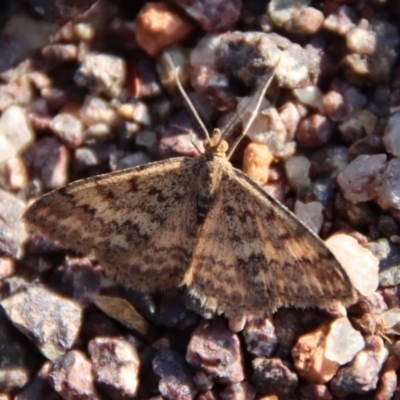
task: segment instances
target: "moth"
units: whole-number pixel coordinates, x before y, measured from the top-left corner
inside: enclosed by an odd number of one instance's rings
[[[141,291],[153,291],[182,286],[207,309],[233,317],[270,314],[280,307],[327,307],[335,300],[347,305],[354,302],[357,295],[346,272],[321,240],[290,211],[228,161],[240,139],[245,135],[256,115],[273,75],[262,88],[253,114],[240,137],[230,149],[224,138],[224,131],[215,128],[210,135],[188,99],[174,69],[178,86],[205,132],[204,151],[196,158],[179,157],[77,181],[43,196],[32,205],[25,214],[25,220],[30,231],[35,232],[70,249],[96,259],[109,276],[126,286]]]

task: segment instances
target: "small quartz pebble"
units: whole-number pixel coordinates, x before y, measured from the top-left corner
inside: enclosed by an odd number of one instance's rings
[[[357,13],[348,5],[345,4],[339,7],[338,7],[336,11],[329,14],[325,19],[323,23],[323,28],[330,31],[342,36],[346,34],[350,29],[354,28],[357,20]]]
[[[320,109],[322,103],[323,95],[323,94],[320,89],[316,86],[306,86],[308,87],[294,89],[293,92],[294,96],[299,100],[299,102],[307,106],[313,107],[317,109]]]
[[[299,146],[307,148],[310,147],[316,147],[320,146],[324,144],[328,141],[331,136],[333,132],[333,125],[325,116],[318,114],[313,114],[301,121],[298,127],[296,134],[296,138]]]
[[[232,332],[220,322],[214,321],[204,321],[197,327],[193,333],[187,348],[186,361],[194,367],[202,369],[217,382],[224,383],[234,383],[241,382],[244,378],[243,362],[239,339],[237,335]]]
[[[189,15],[200,24],[201,27],[206,31],[225,31],[233,28],[234,24],[239,20],[242,4],[242,0],[204,0],[200,1],[194,0],[174,0],[174,3],[178,5]]]
[[[14,259],[10,257],[0,256],[0,280],[12,275],[15,273],[16,268]]]
[[[339,174],[337,180],[340,187],[345,198],[351,202],[356,203],[371,200],[378,196],[381,191],[383,180],[384,172],[386,168],[386,154],[377,154],[375,155],[360,155],[350,163],[344,171]]]
[[[364,349],[359,352],[351,363],[340,368],[338,372],[331,382],[330,386],[335,396],[342,398],[352,393],[366,394],[377,387],[380,372],[384,363],[388,356],[388,350],[385,348],[382,337],[370,335],[366,339],[366,344]]]
[[[373,18],[369,21],[365,19],[361,19],[358,25],[347,32],[345,36],[347,49],[351,52],[344,58],[344,63],[348,68],[347,78],[356,82],[368,83],[375,82],[380,82],[388,80],[391,68],[397,56],[396,49],[399,43],[398,31],[396,26],[388,22]]]
[[[255,383],[258,395],[275,395],[280,399],[289,399],[294,398],[294,393],[297,387],[298,381],[298,377],[289,367],[285,362],[278,358],[271,358],[257,357],[252,362],[254,373],[252,381]]]
[[[69,113],[59,113],[52,119],[50,123],[50,127],[53,132],[58,137],[70,148],[76,148],[82,145],[83,141],[83,125],[81,121],[73,115]]]
[[[301,116],[299,111],[294,102],[287,102],[279,109],[279,113],[280,119],[286,130],[286,136],[288,140],[293,140],[298,125],[301,119]]]
[[[365,345],[363,337],[359,331],[355,330],[350,322],[347,318],[343,317],[337,319],[331,323],[329,333],[326,340],[326,345],[325,356],[329,359],[338,362],[341,366],[351,361],[354,357]]]
[[[184,358],[179,355],[175,352],[168,348],[161,348],[158,351],[153,360],[153,370],[160,378],[158,385],[159,391],[165,399],[170,400],[181,399],[190,400],[194,400],[198,391],[195,386],[193,380],[192,375],[187,364],[185,364]]]
[[[325,241],[326,245],[345,270],[353,286],[361,295],[368,296],[375,292],[378,286],[379,280],[378,274],[379,266],[379,261],[370,250],[362,246],[352,237],[348,235],[339,233],[332,236]]]
[[[342,121],[346,119],[349,115],[350,111],[349,106],[346,104],[344,96],[338,91],[331,90],[323,96],[321,103],[321,109],[322,113],[328,117],[333,121]]]
[[[172,44],[179,42],[189,36],[193,29],[193,26],[190,21],[179,14],[168,4],[163,3],[147,2],[137,16],[135,22],[135,36],[138,43],[149,55],[154,56],[164,48]]]
[[[91,363],[83,353],[76,350],[72,350],[56,360],[49,375],[49,382],[53,389],[64,399],[81,399],[100,400],[100,398],[95,387]]]
[[[24,153],[23,157],[28,167],[32,170],[31,174],[36,178],[39,178],[43,185],[44,189],[49,190],[55,189],[64,186],[68,183],[69,154],[67,148],[59,142],[56,138],[50,137],[44,137],[36,142]]]
[[[301,190],[310,186],[311,182],[309,175],[310,170],[311,166],[309,159],[303,156],[294,156],[285,161],[285,168],[288,181],[290,187],[297,191]]]
[[[399,210],[400,208],[400,158],[394,158],[389,161],[385,172],[383,176],[383,183],[381,189],[379,193],[379,203],[387,207],[392,207]]]
[[[117,119],[117,112],[111,107],[110,103],[103,99],[97,96],[87,96],[81,109],[80,110],[80,116],[83,123],[88,126],[100,123],[104,123],[110,126],[112,126],[116,123]]]
[[[296,33],[302,35],[311,35],[319,30],[324,20],[324,16],[321,11],[313,7],[306,7],[297,12],[293,14],[292,18],[284,25],[285,30],[292,33]]]
[[[306,225],[313,231],[318,234],[322,226],[324,220],[323,213],[324,208],[322,204],[318,201],[310,202],[306,204],[302,202],[297,200],[295,204],[294,212],[297,217]]]
[[[387,122],[383,139],[383,142],[387,151],[396,157],[400,157],[400,136],[398,132],[398,128],[400,124],[400,111],[397,111],[389,116]]]
[[[400,308],[392,308],[382,313],[380,316],[381,319],[385,329],[389,330],[392,329],[395,331],[397,331],[399,327],[400,329]]]
[[[278,340],[275,334],[274,330],[274,326],[269,318],[260,319],[254,318],[249,318],[246,323],[243,334],[248,352],[256,356],[269,357],[273,355],[278,346]]]
[[[1,114],[0,121],[0,162],[2,162],[16,155],[16,154],[24,149],[34,141],[34,132],[24,109],[18,106],[14,105],[9,107]]]
[[[16,258],[20,258],[23,253],[23,244],[27,237],[25,226],[22,220],[23,213],[25,212],[26,204],[17,197],[1,189],[0,190],[0,238],[1,236],[0,245],[0,253],[14,256]]]
[[[28,172],[26,166],[21,157],[16,156],[8,159],[6,161],[0,162],[0,186],[6,189],[13,191],[17,191],[23,189],[27,186],[28,182]]]
[[[3,300],[1,304],[11,322],[34,342],[45,357],[51,360],[55,360],[71,348],[77,339],[82,322],[82,309],[73,301],[52,292],[42,286],[32,285],[25,290],[20,291]]]
[[[118,96],[121,92],[126,78],[126,68],[124,59],[121,58],[114,55],[90,53],[85,56],[81,65],[74,76],[75,83],[80,86],[84,86],[112,97]]]
[[[287,2],[283,3],[279,0],[273,0],[268,3],[267,11],[273,23],[279,26],[282,26],[290,22],[294,14],[298,13],[305,8],[310,4],[310,0],[300,0],[295,3],[291,2]]]
[[[243,171],[253,180],[260,185],[262,185],[266,183],[268,179],[269,166],[273,160],[273,156],[268,146],[266,145],[255,143],[250,143],[246,148],[244,152],[243,159]]]
[[[100,384],[115,390],[124,397],[128,397],[136,395],[139,382],[138,379],[140,359],[136,350],[128,341],[121,338],[105,337],[97,337],[89,342],[88,347],[89,354],[93,364],[92,367],[96,383]]]
[[[328,324],[324,324],[315,330],[300,337],[292,350],[292,354],[294,361],[294,363],[299,375],[308,382],[321,384],[329,381],[336,373],[340,365],[339,362],[329,359],[326,355],[327,340],[330,331],[330,327]]]

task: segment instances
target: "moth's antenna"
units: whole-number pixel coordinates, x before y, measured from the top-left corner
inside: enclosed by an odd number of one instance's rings
[[[249,129],[254,121],[259,111],[262,101],[265,96],[266,92],[274,77],[278,66],[281,58],[279,58],[270,77],[262,87],[262,89],[259,94],[256,106],[249,119],[242,133],[236,140],[230,148],[227,157],[229,160],[236,148],[239,143],[247,133]],[[245,108],[239,113],[240,117],[244,112]],[[235,117],[236,122],[237,121]]]
[[[196,110],[194,106],[183,87],[183,86],[180,80],[177,72],[177,68],[174,64],[171,56],[167,53],[165,53],[165,57],[170,67],[173,74],[179,90],[183,97],[192,114],[204,132],[207,139],[210,140],[210,136],[208,131]]]

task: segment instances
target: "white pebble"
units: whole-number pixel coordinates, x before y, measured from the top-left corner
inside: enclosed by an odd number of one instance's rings
[[[360,332],[354,329],[350,322],[346,317],[341,317],[332,322],[330,331],[327,337],[325,357],[342,365],[343,365],[351,361],[359,351],[363,349],[365,344],[363,337]]]
[[[350,236],[345,234],[336,234],[327,239],[325,243],[345,270],[347,273],[354,288],[363,296],[370,296],[376,291],[379,281],[378,273],[379,269],[379,260],[370,250],[360,245],[357,240]]]

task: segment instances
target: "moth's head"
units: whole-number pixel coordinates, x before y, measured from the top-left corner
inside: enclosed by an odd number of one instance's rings
[[[206,139],[203,143],[205,150],[206,153],[210,153],[217,154],[226,155],[227,152],[229,147],[228,143],[224,140],[222,138],[222,134],[220,129],[216,128],[213,131],[210,139]]]

